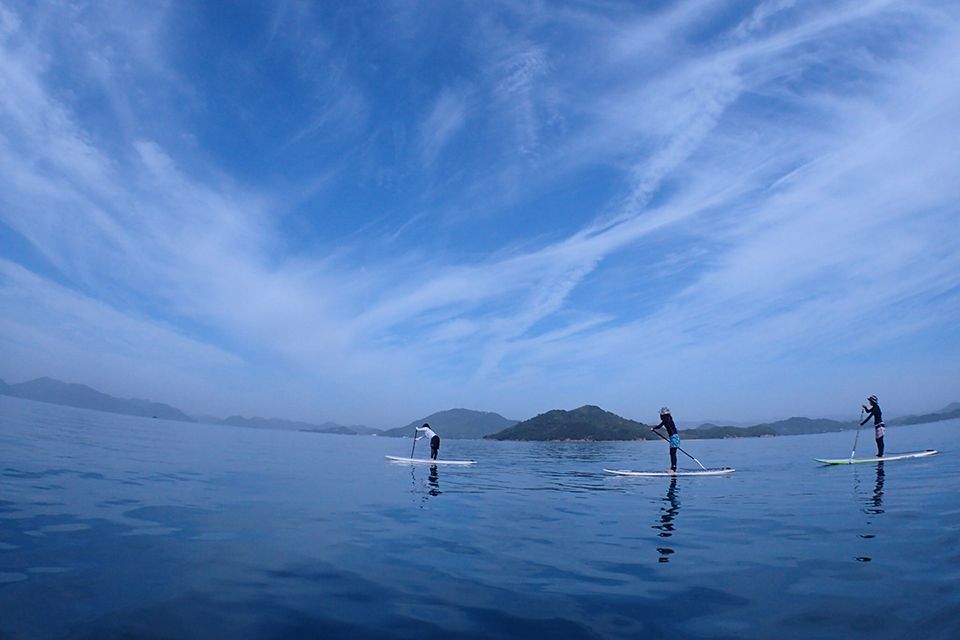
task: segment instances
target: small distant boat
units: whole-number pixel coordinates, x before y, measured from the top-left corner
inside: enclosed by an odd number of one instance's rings
[[[439,459],[435,460],[429,459],[424,459],[410,458],[386,455],[385,458],[390,461],[395,463],[416,464],[439,465],[448,465],[465,466],[477,464],[477,461],[471,460],[451,460]]]
[[[727,475],[733,473],[735,469],[727,467],[717,468],[697,470],[681,470],[676,472],[664,471],[640,471],[622,470],[604,469],[605,472],[620,476],[645,477],[664,477],[687,476],[714,476]]]
[[[818,462],[829,465],[840,465],[864,463],[871,463],[892,461],[928,457],[937,454],[938,451],[929,449],[924,451],[893,454],[889,454],[882,457],[866,458],[818,459],[814,460]]]

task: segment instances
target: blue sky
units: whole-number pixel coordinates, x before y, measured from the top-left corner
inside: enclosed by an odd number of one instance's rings
[[[115,395],[149,397],[198,413],[260,415],[391,427],[443,408],[472,407],[519,418],[589,403],[647,422],[667,403],[681,419],[751,420],[792,415],[855,416],[862,398],[875,392],[891,414],[932,409],[960,398],[960,79],[960,5],[937,2],[415,2],[0,2],[0,377],[11,383],[42,375],[83,382]]]

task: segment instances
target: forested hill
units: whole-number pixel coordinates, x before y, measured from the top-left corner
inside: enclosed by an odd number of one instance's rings
[[[497,413],[458,408],[437,412],[418,420],[413,421],[406,425],[385,431],[380,435],[390,437],[409,437],[413,435],[415,428],[427,422],[443,438],[479,439],[502,430],[515,424],[517,420],[510,420]]]
[[[651,432],[649,427],[642,423],[627,419],[592,405],[586,405],[573,410],[552,410],[486,437],[497,440],[543,441],[565,440],[610,441],[641,440],[657,439],[657,435]]]

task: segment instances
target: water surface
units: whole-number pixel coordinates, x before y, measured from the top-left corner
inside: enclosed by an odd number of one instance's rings
[[[822,638],[848,636],[878,638],[956,638],[960,633],[959,421],[887,429],[888,452],[936,448],[944,453],[929,459],[823,468],[811,459],[848,455],[854,433],[684,443],[705,465],[737,467],[730,478],[618,478],[602,473],[602,468],[660,469],[668,463],[664,443],[512,443],[444,440],[443,456],[480,460],[474,468],[412,467],[386,463],[383,455],[408,455],[411,440],[285,432],[140,419],[0,397],[0,638],[450,638]],[[860,453],[868,456],[872,444],[861,436]]]

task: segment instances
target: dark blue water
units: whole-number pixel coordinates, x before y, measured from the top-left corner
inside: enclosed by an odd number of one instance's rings
[[[475,468],[414,468],[385,463],[383,454],[409,454],[410,440],[270,431],[137,419],[0,397],[0,638],[517,638],[836,638],[956,638],[960,632],[960,422],[887,429],[888,452],[937,447],[943,453],[930,459],[823,468],[812,457],[849,455],[854,433],[685,443],[708,466],[735,466],[733,477],[640,479],[608,477],[601,468],[664,468],[668,455],[662,443],[528,444],[445,440],[443,455],[479,459]],[[871,454],[870,432],[863,432],[859,452]]]

